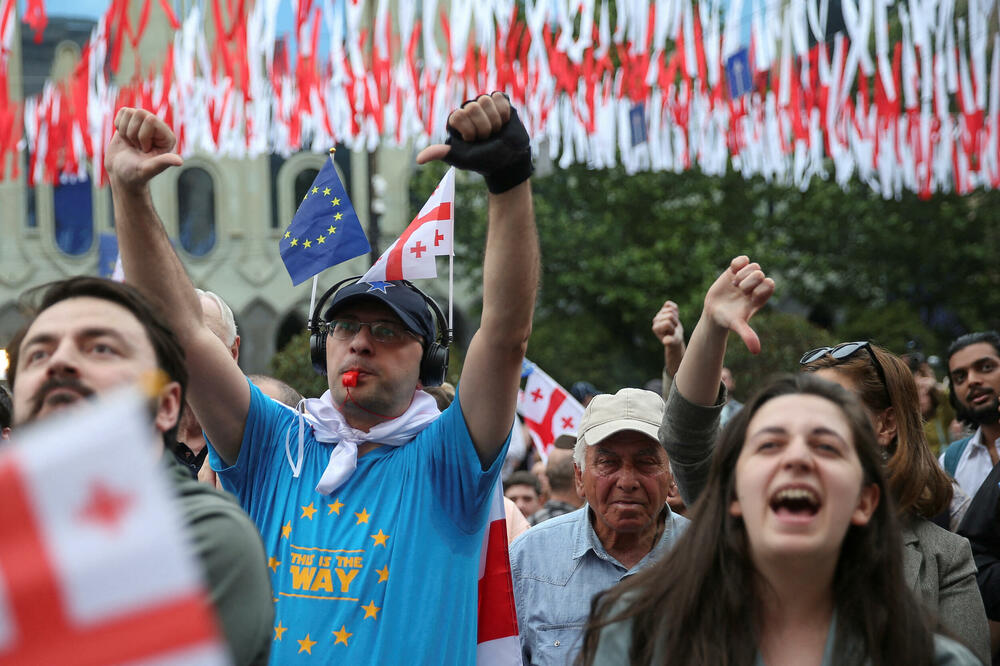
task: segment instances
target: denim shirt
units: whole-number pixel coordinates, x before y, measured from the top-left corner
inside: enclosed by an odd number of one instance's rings
[[[557,665],[563,666],[572,662],[582,647],[583,630],[589,616],[593,597],[655,561],[667,552],[689,523],[687,519],[671,512],[665,505],[665,524],[662,536],[650,552],[632,568],[628,569],[607,552],[592,527],[588,504],[580,509],[551,519],[529,529],[511,544],[510,555],[515,598],[524,664]]]

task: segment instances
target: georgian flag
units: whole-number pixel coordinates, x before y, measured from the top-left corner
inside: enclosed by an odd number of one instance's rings
[[[508,548],[505,513],[501,481],[498,479],[492,496],[488,524],[481,551],[479,587],[477,666],[521,666],[522,660]]]
[[[519,395],[517,410],[528,427],[537,450],[543,459],[547,459],[549,449],[557,437],[564,434],[575,436],[585,408],[571,395],[553,379],[535,365],[528,375],[524,390]]]
[[[158,468],[158,444],[150,424],[145,399],[136,393],[118,392],[98,403],[70,409],[15,432],[13,444],[0,452],[0,664],[202,664],[228,664],[228,653],[218,638],[217,625],[165,477]]]
[[[437,276],[435,257],[453,255],[454,189],[454,168],[450,168],[424,206],[398,239],[386,250],[360,280],[360,282],[372,282],[432,278]]]

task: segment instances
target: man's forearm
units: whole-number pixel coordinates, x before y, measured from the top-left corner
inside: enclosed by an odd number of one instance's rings
[[[184,345],[188,333],[201,323],[201,307],[193,286],[173,248],[153,205],[148,187],[128,189],[112,180],[111,185],[117,233],[122,264],[128,282],[159,303],[172,328]]]

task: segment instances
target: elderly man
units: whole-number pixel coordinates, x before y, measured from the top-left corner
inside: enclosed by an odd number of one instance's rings
[[[665,500],[672,480],[668,460],[656,437],[665,406],[660,396],[650,391],[628,388],[615,393],[596,396],[583,413],[574,454],[576,489],[586,500],[584,507],[531,528],[511,545],[510,555],[522,648],[525,664],[570,664],[578,652],[593,596],[662,557],[686,527],[689,520],[672,513]]]

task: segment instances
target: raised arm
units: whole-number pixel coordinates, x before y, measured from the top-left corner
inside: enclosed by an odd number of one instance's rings
[[[679,367],[685,351],[684,330],[679,317],[679,307],[672,301],[666,300],[652,320],[652,332],[664,347],[663,392],[664,399],[668,395],[670,384]]]
[[[688,506],[693,505],[706,481],[711,461],[712,447],[718,432],[720,411],[723,405],[720,394],[721,376],[729,330],[736,330],[752,353],[760,352],[760,341],[747,322],[763,306],[773,293],[774,281],[765,276],[758,265],[743,255],[734,259],[707,292],[702,314],[694,330],[667,397],[663,421],[659,433],[661,442],[667,453],[681,497]]]
[[[441,158],[459,167],[485,173],[490,191],[488,205],[489,223],[484,262],[483,307],[480,327],[470,344],[458,389],[465,419],[484,470],[491,464],[502,447],[513,422],[522,361],[529,336],[540,270],[538,241],[535,225],[529,177],[531,170],[528,137],[505,95],[495,92],[492,96],[484,95],[449,115],[452,145],[430,146],[419,154],[418,163]]]
[[[173,152],[175,135],[161,119],[145,110],[122,108],[115,118],[115,132],[105,152],[105,164],[111,185],[119,248],[126,280],[138,288],[162,310],[185,350],[189,375],[188,401],[217,451],[225,462],[232,464],[238,455],[250,399],[248,383],[225,346],[203,322],[201,304],[153,206],[148,184],[151,179],[169,167],[182,165],[181,157]]]

